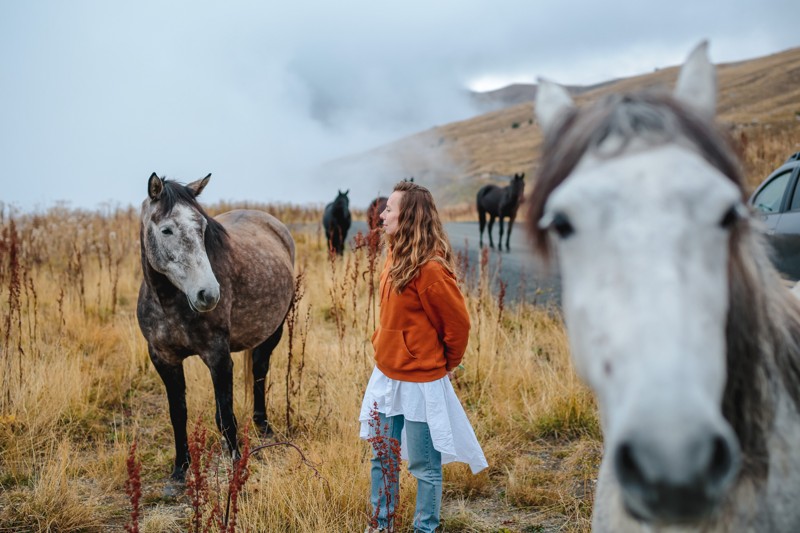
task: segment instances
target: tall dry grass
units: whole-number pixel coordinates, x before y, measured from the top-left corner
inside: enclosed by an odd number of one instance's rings
[[[186,496],[167,497],[164,490],[174,451],[164,388],[152,367],[134,315],[140,274],[137,213],[132,208],[88,212],[58,207],[36,214],[20,214],[3,207],[0,211],[0,378],[4,386],[0,406],[0,531],[122,531],[131,511],[125,493],[128,453],[135,439],[143,478],[139,531],[185,531],[189,518]],[[290,354],[287,334],[274,354],[268,378],[268,414],[278,440],[294,443],[316,467],[308,468],[293,448],[277,446],[250,457],[250,475],[238,500],[239,531],[331,532],[362,531],[369,517],[369,446],[357,437],[360,401],[373,365],[370,339],[375,324],[375,271],[371,274],[368,247],[347,251],[343,258],[330,261],[318,225],[320,209],[254,205],[277,214],[292,228],[297,244],[298,287],[302,293],[295,311]],[[464,371],[455,385],[490,463],[489,470],[474,477],[463,464],[445,466],[445,531],[550,530],[587,531],[600,437],[593,399],[571,371],[564,328],[557,310],[497,302],[493,274],[479,265],[466,265],[480,274],[478,281],[464,286],[473,323]],[[213,389],[208,371],[197,357],[185,361],[189,420],[198,420],[215,435]],[[235,410],[242,429],[251,419],[251,401],[244,387],[242,354],[235,354]],[[410,530],[415,484],[405,470],[401,477],[403,508],[400,530]],[[219,212],[232,206],[216,205],[210,211]],[[219,456],[221,472],[228,462]]]
[[[121,531],[131,514],[125,491],[129,450],[136,439],[142,479],[140,531],[185,531],[189,518],[186,496],[166,497],[163,489],[173,456],[172,437],[163,386],[151,366],[134,312],[141,277],[136,209],[86,211],[57,206],[40,213],[22,214],[0,203],[0,531]],[[268,380],[268,414],[278,439],[294,443],[317,468],[308,468],[293,448],[272,447],[251,458],[251,474],[240,497],[238,523],[241,531],[361,531],[368,520],[368,446],[357,438],[360,399],[373,365],[370,339],[376,320],[374,288],[383,257],[371,262],[367,246],[349,250],[342,259],[330,261],[320,226],[320,206],[220,204],[210,207],[212,213],[239,206],[268,210],[289,224],[297,244],[298,299],[291,330],[274,353]],[[497,282],[486,261],[469,266],[462,257],[463,283],[473,324],[465,367],[455,386],[491,465],[488,471],[474,477],[463,464],[445,466],[445,531],[588,531],[593,484],[600,455],[600,433],[593,399],[571,370],[564,328],[557,310],[498,300]],[[740,148],[749,185],[754,187],[799,147],[795,124],[742,124],[731,131]],[[213,388],[207,370],[196,357],[186,361],[188,416],[213,431]],[[250,420],[250,397],[245,393],[242,354],[234,354],[236,373],[235,410],[242,427]],[[403,526],[409,528],[415,488],[412,478],[402,472]],[[442,212],[453,219],[469,218],[473,206],[463,205]]]

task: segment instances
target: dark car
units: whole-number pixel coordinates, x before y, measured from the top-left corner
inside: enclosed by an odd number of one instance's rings
[[[798,183],[800,175],[800,151],[787,158],[785,163],[769,175],[748,200],[764,224],[767,237],[773,248],[773,262],[780,272],[787,278],[794,281],[800,280],[800,187]]]

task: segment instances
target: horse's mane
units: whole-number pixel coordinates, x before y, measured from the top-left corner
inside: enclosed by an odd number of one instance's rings
[[[736,432],[745,458],[742,472],[758,479],[765,479],[769,460],[767,437],[775,416],[775,386],[782,384],[796,409],[800,410],[800,301],[785,289],[769,258],[766,244],[750,218],[741,218],[734,226],[730,237],[729,286],[729,309],[726,326],[727,348],[727,377],[722,406],[723,414]],[[527,222],[534,245],[544,258],[550,257],[551,249],[547,231],[539,226],[548,197],[571,173],[584,155],[590,152],[599,157],[615,157],[636,139],[653,146],[676,142],[692,147],[706,160],[738,187],[743,201],[746,197],[742,172],[728,137],[713,123],[695,114],[668,94],[642,93],[609,96],[584,109],[572,108],[543,144],[539,174],[529,200]],[[599,149],[603,141],[611,138],[620,141],[613,151]]]
[[[761,477],[766,476],[769,458],[767,436],[774,422],[776,411],[776,387],[782,385],[796,410],[800,410],[800,301],[785,288],[770,261],[768,248],[760,231],[754,227],[750,220],[744,219],[738,224],[731,237],[729,269],[729,307],[726,329],[727,351],[727,377],[723,403],[723,413],[736,432],[743,450],[745,461],[743,469]]]
[[[164,188],[157,204],[157,213],[162,216],[167,216],[178,203],[187,204],[198,212],[205,218],[207,225],[205,232],[204,241],[207,253],[211,259],[218,257],[220,253],[226,251],[228,246],[228,234],[225,228],[205,211],[196,199],[195,193],[186,186],[175,181],[163,179]]]

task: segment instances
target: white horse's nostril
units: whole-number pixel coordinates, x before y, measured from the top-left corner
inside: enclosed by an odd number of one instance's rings
[[[669,522],[699,519],[711,513],[714,509],[738,470],[738,446],[735,441],[723,434],[717,434],[709,432],[674,446],[654,442],[647,438],[630,437],[619,445],[614,456],[616,473],[623,490],[623,496],[626,506],[632,514],[646,521]]]

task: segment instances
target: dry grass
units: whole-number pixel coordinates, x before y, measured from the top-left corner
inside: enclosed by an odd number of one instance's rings
[[[138,222],[133,210],[86,212],[57,208],[31,216],[1,210],[0,243],[3,252],[15,251],[18,264],[10,266],[10,253],[0,254],[0,380],[8,390],[0,403],[0,531],[122,531],[131,511],[124,491],[127,453],[135,437],[142,466],[141,531],[184,531],[189,515],[186,497],[166,498],[163,488],[172,462],[172,438],[163,385],[151,366],[134,314],[139,281]],[[304,272],[290,367],[286,336],[274,354],[268,380],[268,414],[279,440],[288,440],[300,447],[322,476],[318,478],[291,448],[269,448],[252,458],[251,473],[240,502],[239,529],[250,531],[361,531],[368,517],[369,446],[358,438],[358,415],[362,394],[372,367],[373,302],[369,302],[368,258],[364,250],[348,251],[342,260],[330,262],[315,223],[320,210],[280,206],[253,206],[280,213],[295,231],[298,272]],[[519,479],[519,460],[543,449],[597,448],[599,436],[594,401],[572,372],[567,353],[567,342],[558,313],[552,309],[504,305],[502,312],[486,288],[491,282],[486,272],[467,297],[474,324],[463,374],[455,384],[492,466],[477,477],[461,464],[445,466],[445,518],[448,531],[497,531],[499,521],[510,531],[562,527],[586,531],[591,495],[568,489],[564,478],[585,475],[583,463],[570,469],[565,459],[558,466],[574,473],[553,476],[551,490],[563,500],[558,506],[547,500],[533,513],[530,502],[513,496],[512,479]],[[213,430],[213,391],[208,371],[196,357],[185,362],[189,419]],[[244,392],[241,354],[235,354],[235,413],[243,425],[250,420],[250,400]],[[406,471],[402,478],[402,530],[409,528],[416,485]],[[217,204],[212,213],[231,207]],[[464,526],[471,513],[478,518]]]

